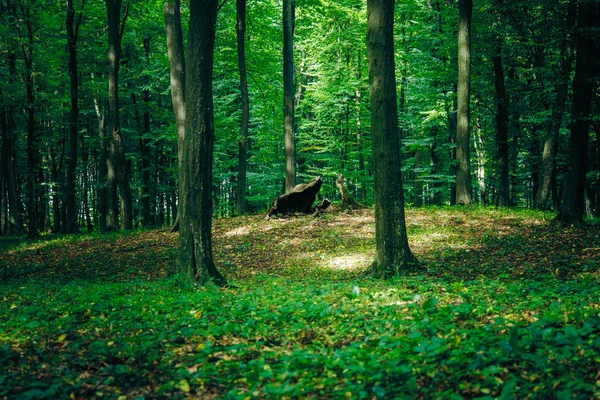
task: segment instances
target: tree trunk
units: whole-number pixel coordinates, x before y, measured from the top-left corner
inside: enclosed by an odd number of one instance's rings
[[[505,85],[504,72],[502,62],[502,39],[498,36],[496,39],[496,52],[493,58],[493,64],[497,112],[496,115],[496,137],[498,156],[499,169],[498,190],[498,207],[507,207],[511,205],[509,194],[509,155],[508,134],[509,126],[508,97]]]
[[[470,37],[471,28],[472,0],[459,0],[458,54],[458,72],[457,123],[456,158],[457,162],[456,183],[456,204],[472,204],[472,194],[470,164],[470,55],[471,42]]]
[[[128,170],[126,163],[124,146],[119,117],[118,78],[119,66],[121,51],[121,42],[122,30],[127,14],[121,19],[120,13],[122,0],[106,0],[108,24],[108,54],[109,64],[108,87],[108,117],[107,122],[109,131],[112,136],[109,146],[109,175],[108,180],[112,179],[110,170],[114,169],[114,178],[120,190],[121,208],[121,229],[133,229],[132,198]],[[118,207],[115,201],[115,190],[114,183],[106,181],[110,197],[109,205],[112,215],[118,214]],[[113,228],[117,229],[116,219],[113,215],[112,222]]]
[[[283,0],[283,64],[284,108],[284,133],[285,155],[286,174],[285,185],[285,191],[289,193],[296,185],[296,169],[295,128],[294,106],[295,94],[294,70],[293,51],[293,41],[295,17],[295,0]]]
[[[378,277],[387,277],[395,275],[401,271],[415,266],[417,262],[409,247],[406,233],[401,165],[400,140],[398,133],[398,122],[395,74],[393,24],[394,20],[394,0],[368,0],[367,48],[368,52],[371,120],[372,151],[374,178],[376,238],[376,255],[373,263],[366,274]]]
[[[452,97],[452,109],[446,100],[447,119],[448,125],[448,142],[451,144],[449,152],[450,160],[457,160],[456,151],[457,127],[457,87],[454,83],[452,93],[454,94]],[[456,180],[453,180],[450,184],[450,205],[456,205]],[[450,164],[450,173],[453,177],[457,175],[457,168],[454,162]]]
[[[39,179],[39,172],[41,172],[39,156],[39,137],[38,139],[35,123],[35,100],[34,87],[33,64],[33,49],[34,41],[29,8],[26,8],[24,17],[27,30],[27,40],[23,40],[21,44],[24,56],[25,66],[25,80],[27,103],[27,184],[28,201],[27,203],[28,219],[28,238],[35,238],[39,236],[40,225],[39,221],[41,205],[39,201],[43,196],[40,184],[44,181]]]
[[[5,177],[5,182],[8,199],[8,208],[9,222],[8,233],[13,234],[17,236],[21,234],[21,224],[18,201],[16,180],[14,164],[15,153],[16,125],[14,108],[13,104],[8,103],[6,107],[6,130],[2,130],[2,170]],[[13,52],[9,52],[8,56],[9,66],[9,80],[10,84],[14,84],[16,80],[16,57]]]
[[[183,44],[183,37],[181,25],[180,8],[180,0],[174,0],[173,3],[164,3],[164,13],[166,28],[168,53],[170,68],[170,80],[171,94],[177,132],[178,144],[178,180],[181,181],[182,166],[183,154],[183,144],[185,136],[186,110],[185,105],[185,56]],[[177,213],[173,225],[172,232],[179,230],[179,214]]]
[[[94,98],[94,103],[98,124],[98,130],[100,143],[100,147],[97,161],[98,167],[97,197],[98,209],[98,228],[101,233],[106,232],[109,226],[115,226],[108,220],[109,216],[108,211],[109,193],[108,188],[109,178],[108,165],[109,165],[107,149],[107,138],[105,133],[106,125],[105,111],[100,108],[98,100]]]
[[[68,63],[70,82],[70,98],[71,106],[69,126],[69,159],[67,167],[65,192],[66,194],[66,225],[64,229],[66,233],[73,233],[77,232],[77,208],[75,182],[78,153],[79,108],[78,101],[78,79],[77,50],[78,30],[81,14],[79,14],[79,20],[75,23],[75,12],[73,4],[73,0],[67,0],[67,18],[66,22],[69,57]]]
[[[89,151],[85,145],[85,139],[83,136],[81,139],[82,154],[83,174],[82,178],[83,182],[82,185],[83,205],[83,209],[85,217],[86,222],[87,232],[90,233],[93,231],[93,226],[92,219],[90,215],[89,196],[89,169]]]
[[[336,181],[336,185],[340,193],[341,198],[342,202],[342,208],[347,209],[357,209],[361,207],[356,200],[351,196],[348,190],[344,184],[344,179],[342,174],[339,174]]]
[[[141,166],[142,184],[141,193],[142,197],[141,201],[142,205],[142,219],[141,223],[143,228],[148,228],[154,225],[152,209],[152,205],[155,201],[154,186],[151,180],[151,139],[149,138],[150,130],[150,115],[149,111],[150,93],[149,89],[143,89],[143,99],[144,105],[142,134],[139,135],[139,143],[141,155]],[[143,42],[147,65],[150,66],[150,51],[151,37],[144,37]],[[136,106],[136,112],[139,121],[139,113],[135,99],[135,95],[133,94],[134,103]],[[148,76],[146,78],[146,88],[150,84]]]
[[[593,89],[593,79],[595,70],[596,48],[596,41],[594,40],[593,29],[598,23],[598,2],[578,2],[578,30],[576,40],[576,59],[575,74],[573,82],[573,95],[569,163],[564,186],[563,196],[559,212],[557,217],[560,222],[566,224],[582,224],[584,215],[585,183],[587,170],[590,114]]]
[[[218,285],[226,285],[226,280],[217,269],[213,260],[211,231],[212,225],[212,208],[211,203],[213,168],[214,128],[212,77],[214,57],[215,29],[218,0],[198,0],[190,3],[190,16],[186,71],[186,120],[182,167],[179,184],[180,202],[179,216],[180,220],[178,261],[175,272],[192,279],[202,286],[211,280]]]
[[[571,35],[566,34],[571,33],[575,22],[575,0],[570,0],[567,18],[567,31],[561,43],[560,56],[560,69],[556,91],[556,95],[552,110],[552,114],[543,147],[542,159],[539,174],[539,186],[536,195],[534,205],[535,209],[546,210],[554,175],[556,168],[556,152],[558,145],[559,136],[563,115],[566,107],[566,103],[568,92],[568,84],[573,58],[571,46],[572,42]]]
[[[236,202],[236,210],[238,214],[244,214],[247,210],[246,192],[247,172],[247,147],[249,124],[250,114],[245,52],[246,13],[246,0],[236,0],[237,16],[237,35],[238,65],[240,77],[240,89],[242,105],[242,111],[239,142],[237,185]]]

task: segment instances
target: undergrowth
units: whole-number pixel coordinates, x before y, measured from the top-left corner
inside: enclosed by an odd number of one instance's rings
[[[215,260],[235,289],[181,287],[174,278],[166,278],[175,256],[177,237],[163,230],[18,243],[13,240],[0,255],[3,280],[0,291],[0,397],[13,398],[415,398],[600,398],[600,289],[598,285],[600,238],[598,227],[564,228],[551,224],[549,214],[462,208],[408,209],[407,218],[411,248],[428,269],[426,273],[408,274],[389,281],[363,279],[361,273],[373,259],[374,245],[372,211],[266,221],[257,216],[215,221]]]

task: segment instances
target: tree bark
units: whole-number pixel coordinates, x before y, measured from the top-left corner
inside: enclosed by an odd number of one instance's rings
[[[344,179],[342,174],[339,174],[336,180],[336,185],[340,193],[341,198],[342,202],[342,208],[349,209],[357,209],[361,207],[356,200],[351,196],[348,190],[344,184]]]
[[[415,266],[417,262],[409,247],[406,232],[399,137],[395,75],[393,24],[394,20],[394,0],[368,0],[367,43],[369,71],[372,149],[374,178],[376,238],[376,257],[366,274],[378,277],[390,277]]]
[[[151,171],[152,167],[151,156],[151,141],[149,137],[150,131],[150,115],[149,111],[150,93],[149,89],[143,89],[143,100],[144,104],[142,133],[139,137],[139,143],[141,155],[142,195],[142,227],[147,228],[153,226],[155,222],[153,216],[152,209],[152,205],[156,201],[154,193],[154,186],[151,180]],[[150,65],[150,53],[151,37],[144,37],[143,42],[147,64]],[[148,87],[150,83],[148,77],[146,77],[146,86]]]
[[[202,286],[212,281],[218,285],[226,285],[226,280],[217,269],[213,260],[211,231],[212,227],[212,208],[211,203],[213,166],[214,128],[212,77],[214,57],[215,29],[218,0],[195,0],[190,3],[190,16],[186,71],[186,120],[182,167],[179,184],[180,202],[179,216],[180,220],[178,262],[174,273],[189,277]]]
[[[109,221],[108,202],[110,201],[109,194],[109,175],[108,165],[109,167],[108,155],[106,129],[106,118],[104,110],[100,105],[98,100],[94,98],[94,104],[96,115],[98,122],[98,132],[100,143],[97,163],[98,167],[98,179],[97,186],[98,186],[96,195],[98,207],[98,230],[102,233],[108,230],[108,226],[116,226]]]
[[[17,188],[14,164],[15,153],[16,127],[14,105],[10,103],[6,105],[6,130],[2,130],[2,150],[3,154],[2,161],[2,168],[5,178],[5,182],[8,199],[8,211],[9,225],[7,234],[21,235],[21,221],[20,217],[17,193]],[[12,52],[8,52],[9,74],[9,82],[12,86],[16,81],[16,55]]]
[[[562,201],[557,218],[562,224],[582,224],[585,210],[584,204],[585,200],[585,183],[587,170],[590,114],[593,89],[593,79],[595,72],[596,44],[593,33],[593,29],[598,23],[598,2],[585,2],[579,2],[577,12],[578,30],[576,38],[576,57],[575,74],[573,82],[573,95],[569,163],[565,181]]]
[[[120,62],[122,29],[127,16],[127,10],[122,20],[120,14],[122,0],[106,0],[108,24],[108,56],[109,64],[108,87],[108,117],[107,122],[109,131],[112,136],[109,146],[109,180],[112,179],[110,170],[114,169],[114,178],[120,190],[121,206],[121,229],[133,229],[132,199],[128,169],[126,165],[125,153],[122,133],[120,128],[119,111],[118,82],[119,62]],[[116,188],[112,189],[113,182],[107,182],[109,193],[111,214],[116,215],[118,211],[114,197]],[[111,223],[114,229],[117,229],[116,219],[113,215]]]
[[[509,193],[509,153],[508,134],[509,126],[508,97],[505,84],[504,72],[502,62],[502,39],[498,36],[496,39],[496,45],[495,54],[493,57],[493,64],[497,111],[496,116],[496,141],[497,145],[499,169],[498,190],[498,207],[507,207],[511,205]]]
[[[34,41],[31,20],[30,10],[27,6],[23,11],[27,37],[22,40],[21,46],[24,58],[25,66],[25,81],[27,104],[27,185],[28,200],[27,202],[28,224],[28,238],[34,238],[39,237],[41,209],[40,199],[43,198],[42,190],[40,186],[41,182],[39,173],[41,172],[39,156],[38,157],[39,146],[35,121],[35,100],[33,66],[33,49]]]
[[[472,204],[472,198],[471,176],[470,165],[470,68],[471,28],[472,0],[459,0],[458,54],[458,71],[457,124],[456,157],[457,161],[456,184],[456,204]]]
[[[78,21],[75,20],[76,15],[73,4],[73,0],[67,0],[67,18],[66,22],[67,40],[69,55],[68,65],[70,81],[70,100],[71,106],[69,126],[69,156],[67,168],[65,194],[66,192],[66,225],[64,229],[66,233],[73,233],[77,232],[77,208],[75,183],[78,154],[79,109],[78,100],[78,76],[77,53],[78,28],[81,20],[81,14],[79,14]]]
[[[178,180],[181,181],[182,166],[183,154],[183,144],[185,136],[185,123],[186,119],[185,96],[185,56],[181,24],[180,7],[180,0],[175,0],[171,2],[164,3],[164,13],[166,28],[168,56],[170,67],[170,80],[171,94],[176,126],[177,131],[178,155]],[[179,231],[179,213],[177,213],[171,232]]]
[[[284,104],[284,134],[285,156],[286,173],[285,186],[285,191],[289,193],[296,185],[296,165],[295,134],[295,118],[294,114],[295,96],[294,68],[293,53],[293,41],[295,17],[295,0],[283,0],[283,68]]]
[[[250,112],[246,65],[245,48],[246,16],[246,0],[236,0],[236,4],[237,14],[236,13],[237,22],[236,26],[237,34],[238,66],[240,78],[240,90],[242,105],[242,112],[240,130],[240,135],[238,143],[239,150],[238,159],[237,189],[236,196],[236,210],[238,214],[244,214],[247,210],[246,192],[247,180],[247,148]]]
[[[93,226],[92,219],[90,214],[89,197],[89,180],[90,182],[89,173],[89,151],[85,144],[85,138],[81,137],[82,158],[83,172],[82,182],[83,211],[85,216],[87,232],[90,233],[93,231]]]
[[[573,55],[571,47],[572,39],[567,33],[572,32],[575,22],[575,0],[570,0],[567,16],[567,31],[561,43],[560,56],[560,69],[556,91],[556,95],[552,110],[552,114],[543,147],[542,158],[539,174],[539,184],[534,203],[534,208],[541,210],[546,210],[554,175],[556,168],[556,151],[558,147],[559,136],[563,115],[566,108],[566,102],[568,94],[568,83],[572,65]]]

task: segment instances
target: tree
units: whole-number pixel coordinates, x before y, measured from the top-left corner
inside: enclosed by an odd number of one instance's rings
[[[178,161],[178,173],[181,174],[182,168],[183,152],[183,144],[185,136],[185,122],[186,118],[185,97],[185,54],[183,42],[183,36],[181,24],[180,5],[180,0],[164,3],[164,13],[166,28],[167,45],[169,62],[171,95],[175,119],[177,133]],[[175,232],[179,227],[179,212],[172,227]]]
[[[408,245],[405,221],[400,149],[400,140],[398,130],[397,99],[396,93],[393,26],[394,20],[394,0],[368,0],[367,46],[369,65],[369,75],[372,146],[375,199],[376,247],[375,261],[366,273],[378,277],[390,277],[415,266],[417,262]]]
[[[240,128],[238,163],[236,209],[238,214],[244,214],[247,210],[246,192],[247,172],[247,149],[250,112],[245,51],[246,17],[246,0],[236,0],[236,28],[237,36],[238,66],[240,78],[240,90],[242,105],[242,112]]]
[[[75,233],[77,230],[77,219],[76,190],[75,186],[78,151],[79,111],[79,82],[77,56],[77,42],[79,34],[79,27],[82,20],[82,12],[76,14],[72,0],[67,0],[67,17],[66,24],[69,59],[68,63],[70,82],[70,96],[71,108],[69,126],[69,158],[66,179],[66,225],[64,228],[66,233]],[[81,7],[86,3],[84,0]]]
[[[188,277],[202,286],[211,281],[219,285],[225,285],[226,281],[214,264],[212,249],[212,192],[214,129],[212,80],[214,57],[215,28],[218,0],[191,0],[190,5],[190,17],[187,54],[185,92],[186,118],[179,186],[180,200],[180,209],[178,214],[180,218],[178,263],[174,272]]]
[[[576,0],[569,0],[566,24],[560,44],[559,73],[556,91],[556,96],[552,108],[552,113],[551,118],[547,125],[547,131],[543,146],[542,158],[540,169],[539,185],[535,199],[534,207],[541,210],[545,210],[547,206],[549,196],[553,177],[556,173],[556,154],[558,146],[559,136],[561,125],[566,107],[570,74],[573,60],[572,41],[572,32],[575,22]]]
[[[7,100],[8,94],[0,90],[0,95],[3,101],[2,114],[2,173],[4,176],[3,183],[5,186],[8,199],[9,216],[8,217],[9,221],[7,234],[21,235],[21,226],[17,193],[17,187],[15,177],[15,151],[16,125],[14,109],[14,105]],[[9,74],[8,81],[13,86],[16,82],[16,56],[14,52],[8,51]],[[0,11],[4,11],[4,7],[0,6]]]
[[[116,190],[115,182],[119,186],[121,198],[121,229],[133,229],[132,197],[129,179],[129,171],[126,163],[124,145],[119,116],[119,66],[121,54],[121,42],[125,24],[128,14],[129,2],[127,2],[124,15],[121,20],[121,0],[106,0],[108,24],[108,57],[109,63],[108,86],[108,111],[107,126],[112,138],[109,142],[108,171],[107,185],[112,229],[118,229],[117,216],[119,212],[117,207]]]
[[[293,41],[295,17],[295,0],[283,0],[283,75],[284,97],[284,128],[285,162],[286,175],[285,184],[285,191],[288,192],[292,190],[296,184],[296,165],[295,132],[295,117],[294,113],[295,93],[294,71],[293,48]]]
[[[506,89],[504,77],[504,71],[502,61],[502,38],[498,35],[496,39],[496,44],[495,53],[492,59],[493,61],[494,78],[496,93],[496,105],[497,109],[496,118],[496,138],[498,153],[499,170],[498,197],[498,206],[502,207],[506,207],[510,206],[509,185],[509,148],[508,141],[509,119],[508,105],[509,101]]]
[[[472,194],[470,164],[470,83],[471,68],[470,61],[471,39],[470,41],[471,29],[472,0],[459,0],[458,52],[458,64],[457,125],[456,154],[457,161],[456,180],[456,204],[471,204],[472,200]]]
[[[568,169],[565,179],[562,201],[557,218],[563,224],[583,224],[584,211],[585,187],[588,159],[589,129],[592,95],[594,86],[592,82],[596,72],[596,41],[594,37],[594,29],[597,24],[599,6],[597,1],[579,1],[577,9],[577,16],[578,30],[576,38],[576,54],[575,75],[573,81],[573,95],[569,161]]]

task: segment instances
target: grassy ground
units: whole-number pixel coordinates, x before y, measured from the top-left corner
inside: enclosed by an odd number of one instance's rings
[[[600,398],[600,228],[564,228],[551,224],[551,214],[471,208],[430,208],[407,210],[410,247],[428,269],[427,273],[407,275],[388,282],[360,278],[374,256],[374,227],[372,209],[349,213],[335,212],[316,217],[264,220],[260,215],[215,221],[214,250],[217,264],[236,289],[185,288],[166,277],[176,255],[177,235],[160,230],[102,236],[50,237],[35,243],[4,239],[0,241],[0,398],[112,398],[161,397],[394,398]]]

